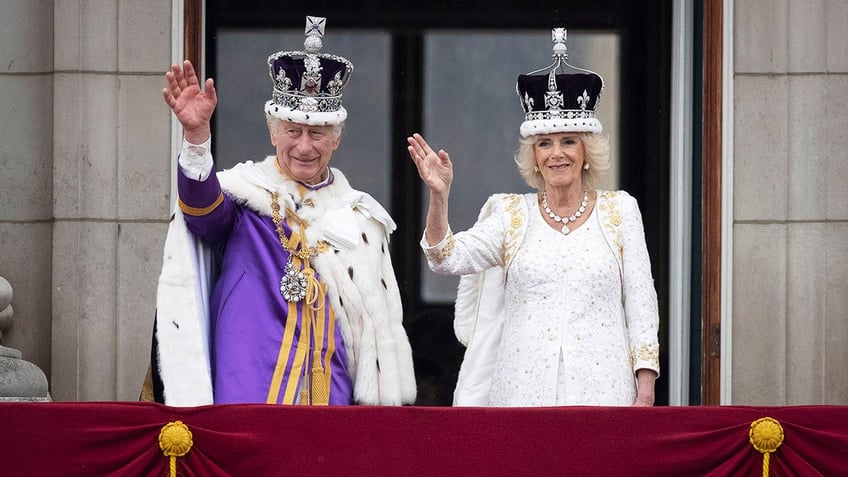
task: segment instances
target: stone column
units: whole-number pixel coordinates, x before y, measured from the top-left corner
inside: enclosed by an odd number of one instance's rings
[[[0,401],[50,401],[48,382],[45,375],[38,366],[22,359],[22,353],[18,350],[2,346],[2,333],[12,325],[13,309],[11,303],[13,295],[11,286],[5,278],[0,277]]]

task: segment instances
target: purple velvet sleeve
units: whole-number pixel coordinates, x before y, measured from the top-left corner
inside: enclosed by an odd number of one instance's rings
[[[200,181],[188,178],[178,166],[178,193],[188,229],[197,236],[208,242],[215,243],[226,240],[232,230],[236,217],[236,208],[231,200],[222,190],[214,169],[205,181]],[[217,206],[212,207],[220,197],[223,198]]]

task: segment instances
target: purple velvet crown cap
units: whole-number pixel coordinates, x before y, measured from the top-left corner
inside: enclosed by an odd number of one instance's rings
[[[344,122],[348,114],[342,104],[342,91],[349,80],[353,70],[353,63],[342,57],[320,52],[326,19],[319,17],[307,17],[306,34],[303,51],[282,51],[268,56],[269,73],[273,82],[272,99],[266,102],[265,112],[273,117],[298,123],[312,125],[335,125]]]

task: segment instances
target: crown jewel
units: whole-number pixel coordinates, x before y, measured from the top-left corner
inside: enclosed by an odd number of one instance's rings
[[[343,57],[321,52],[326,22],[326,18],[307,16],[306,21],[304,47],[304,51],[283,51],[272,54],[268,58],[269,72],[273,82],[272,99],[265,104],[265,112],[278,118],[298,123],[313,125],[323,125],[338,124],[346,119],[347,113],[342,104],[342,90],[349,80],[353,69],[352,63]]]
[[[516,85],[516,90],[526,117],[520,129],[523,138],[531,135],[558,132],[602,132],[602,125],[595,115],[604,86],[603,78],[594,72],[570,65],[567,61],[568,57],[566,44],[567,34],[565,28],[553,28],[552,33],[554,64],[527,74],[519,75]],[[578,72],[567,74],[563,71],[566,66]]]

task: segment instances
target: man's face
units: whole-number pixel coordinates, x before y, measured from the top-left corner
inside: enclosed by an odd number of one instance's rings
[[[292,179],[308,184],[316,184],[327,178],[325,172],[332,155],[339,145],[341,139],[332,126],[311,126],[282,120],[270,131],[272,143],[275,147],[277,160],[283,172]]]

